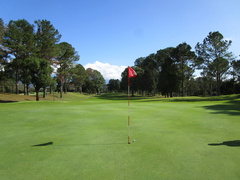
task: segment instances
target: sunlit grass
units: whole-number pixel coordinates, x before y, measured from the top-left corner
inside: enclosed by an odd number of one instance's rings
[[[18,179],[112,179],[201,179],[239,179],[240,143],[234,140],[240,140],[240,103],[238,95],[216,97],[212,98],[187,97],[183,98],[174,98],[132,97],[130,106],[131,124],[131,140],[136,139],[131,144],[127,144],[127,127],[128,105],[126,95],[112,95],[106,94],[99,96],[84,95],[68,93],[63,100],[33,101],[22,101],[11,103],[0,103],[0,139],[0,177],[7,180]],[[53,142],[53,145],[37,146],[49,142]]]
[[[53,94],[47,93],[47,94],[46,98],[43,98],[43,93],[39,93],[40,101],[71,101],[83,99],[94,96],[94,95],[76,93],[68,92],[67,94],[63,94],[63,98],[60,98],[60,94],[56,92],[52,93]],[[34,94],[27,95],[19,94],[21,95],[11,94],[0,94],[0,101],[4,102],[4,101],[8,102],[9,101],[36,101],[36,95]]]

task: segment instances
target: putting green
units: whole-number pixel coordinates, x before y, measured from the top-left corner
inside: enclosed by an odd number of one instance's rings
[[[127,137],[128,133],[127,124],[128,109],[126,96],[117,95],[106,95],[84,98],[74,94],[74,99],[61,101],[43,101],[37,102],[31,101],[8,103],[0,103],[0,177],[5,180],[20,179],[108,179],[185,179],[239,179],[240,145],[240,101],[238,95],[216,97],[218,98],[171,98],[173,99],[133,97],[130,104],[131,124],[131,140],[136,139],[131,144],[127,144]]]

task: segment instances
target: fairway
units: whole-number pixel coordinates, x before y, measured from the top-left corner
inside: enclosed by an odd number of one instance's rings
[[[122,95],[111,95],[105,94],[101,96],[85,97],[75,94],[69,94],[75,97],[69,100],[55,101],[51,100],[38,102],[32,101],[24,101],[4,103],[0,103],[0,179],[9,180],[26,180],[30,179],[39,180],[46,179],[51,180],[60,179],[67,180],[71,179],[122,180],[183,179],[194,179],[198,180],[209,179],[213,180],[226,179],[236,180],[240,178],[240,102],[239,95],[224,96],[209,98],[192,97],[176,98],[133,97],[130,104],[131,124],[131,140],[137,140],[128,145],[128,133],[127,122],[128,110],[127,97]]]

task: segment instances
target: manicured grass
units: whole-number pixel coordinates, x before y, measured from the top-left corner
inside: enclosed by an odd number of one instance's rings
[[[239,167],[240,157],[240,142],[234,140],[240,140],[240,100],[238,95],[216,97],[212,98],[198,98],[194,97],[165,99],[161,98],[133,97],[130,104],[131,124],[131,139],[137,140],[129,145],[127,141],[128,130],[127,125],[128,108],[126,96],[118,95],[105,95],[91,97],[70,93],[64,100],[52,101],[22,101],[11,103],[0,103],[0,177],[5,180],[20,179],[40,179],[114,179],[118,180],[147,179],[217,179],[240,179]],[[49,142],[53,142],[53,145],[37,146]]]

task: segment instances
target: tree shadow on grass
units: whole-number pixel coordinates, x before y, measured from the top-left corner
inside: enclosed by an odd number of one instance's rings
[[[187,97],[189,96],[183,97],[176,97],[166,98],[162,97],[146,99],[145,101],[149,102],[151,101],[155,101],[172,102],[196,102],[213,101],[236,101],[240,103],[239,99],[238,101],[236,100],[240,98],[240,95],[224,95],[222,96],[217,96],[205,97],[195,96],[189,97],[191,96]]]
[[[153,96],[131,96],[130,99],[134,101],[135,100],[141,100],[141,102],[158,102],[156,101],[165,102],[194,102],[213,101],[225,101],[230,100],[228,101],[233,101],[240,98],[240,95],[236,94],[238,95],[230,95],[232,96],[226,95],[221,96],[203,97],[196,96],[194,97],[175,97],[169,98]],[[128,99],[128,95],[127,94],[111,93],[104,93],[98,96],[95,96],[96,98],[106,100],[126,100]]]
[[[232,147],[236,147],[240,146],[240,140],[236,140],[232,141],[225,141],[221,143],[212,143],[207,145],[213,146],[217,146],[224,145]]]
[[[110,93],[104,93],[98,96],[93,96],[96,98],[104,100],[128,100],[128,95],[126,94]],[[141,96],[130,96],[131,101],[132,100],[136,100],[143,99],[143,97]]]
[[[17,101],[5,100],[0,100],[0,103],[10,103],[19,102]]]
[[[64,144],[54,145],[55,146],[109,146],[113,145],[128,144],[126,143],[102,143],[102,144],[100,143],[98,144],[74,144],[76,145],[72,144]],[[46,146],[53,145],[53,144],[53,142],[49,142],[40,144],[32,145],[32,147],[37,147]]]
[[[180,97],[174,98],[171,100],[169,101],[178,102],[194,102],[209,101],[228,101],[226,100],[232,101],[240,98],[240,95],[230,95],[232,96],[226,95],[222,95],[224,96],[218,96],[202,97],[198,96],[194,97]]]
[[[48,142],[46,143],[39,144],[33,145],[31,146],[33,147],[40,146],[44,146],[53,145],[53,142]]]
[[[240,114],[240,101],[234,100],[227,102],[223,104],[214,105],[206,106],[202,106],[205,108],[209,110],[212,110],[215,111],[211,113],[216,114],[226,114],[234,116],[239,116]]]

